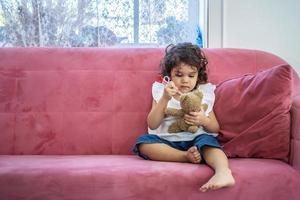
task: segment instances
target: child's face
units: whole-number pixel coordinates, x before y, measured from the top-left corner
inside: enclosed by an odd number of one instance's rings
[[[192,91],[196,85],[198,77],[198,72],[196,67],[188,65],[184,63],[181,63],[181,64],[175,67],[171,70],[171,79],[174,83],[177,88],[178,88],[180,92],[185,93]]]

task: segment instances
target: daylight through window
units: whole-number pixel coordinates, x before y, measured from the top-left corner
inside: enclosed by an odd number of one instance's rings
[[[0,0],[0,47],[95,47],[118,46],[143,46],[147,45],[156,46],[163,46],[171,43],[175,43],[187,41],[195,43],[202,46],[202,30],[199,24],[199,19],[201,14],[200,9],[199,0]]]

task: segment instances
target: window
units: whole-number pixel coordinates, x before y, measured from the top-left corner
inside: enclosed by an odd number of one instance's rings
[[[200,21],[200,0],[0,0],[0,46],[5,47],[17,46],[24,47],[92,47],[119,46],[137,46],[141,45],[162,46],[172,43],[176,43],[186,41],[197,43],[202,47],[202,32],[199,25]]]

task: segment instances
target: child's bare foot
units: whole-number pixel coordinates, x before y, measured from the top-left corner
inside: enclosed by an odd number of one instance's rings
[[[235,181],[231,173],[231,170],[228,169],[228,170],[218,172],[214,174],[215,175],[211,177],[209,181],[202,186],[200,187],[200,191],[205,192],[209,190],[215,190],[220,188],[233,186],[235,183]]]
[[[197,164],[195,163],[200,163],[201,159],[201,156],[198,150],[194,145],[193,147],[189,148],[187,152],[186,153],[186,157],[189,162],[193,163]]]

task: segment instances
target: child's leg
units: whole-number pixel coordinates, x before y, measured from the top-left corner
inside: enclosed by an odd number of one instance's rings
[[[194,146],[190,148],[186,151],[182,151],[174,148],[166,144],[162,143],[157,143],[145,144],[145,143],[139,145],[139,151],[143,154],[150,158],[151,160],[162,161],[184,162],[199,163],[200,163],[201,159],[201,157],[199,152],[195,146]]]
[[[231,186],[235,184],[235,181],[233,177],[229,168],[228,159],[225,154],[221,149],[213,147],[206,146],[202,147],[203,157],[207,164],[212,167],[215,171],[215,174],[211,177],[207,183],[200,187],[200,190],[204,192],[208,190],[212,190],[221,188]]]

